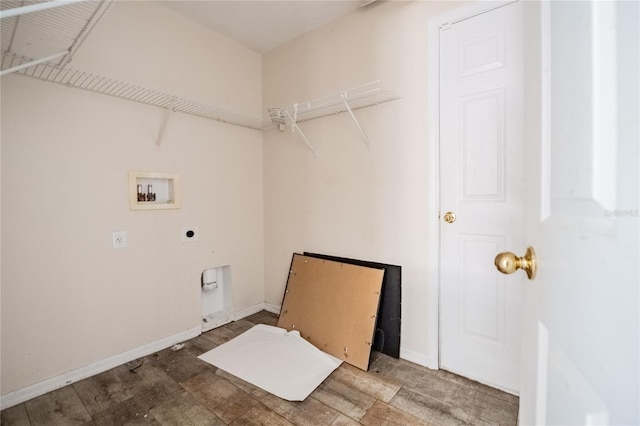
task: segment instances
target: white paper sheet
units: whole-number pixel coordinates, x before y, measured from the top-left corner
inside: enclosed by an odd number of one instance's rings
[[[281,398],[292,401],[302,401],[341,364],[341,360],[320,350],[302,338],[297,331],[288,332],[282,328],[265,325],[256,325],[251,329],[226,343],[198,357],[202,360],[216,366]]]

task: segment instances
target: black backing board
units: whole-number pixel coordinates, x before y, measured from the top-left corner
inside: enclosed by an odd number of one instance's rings
[[[372,349],[395,358],[399,358],[400,352],[401,310],[401,266],[339,257],[314,253],[304,252],[305,256],[313,257],[355,265],[385,270],[383,279],[381,295],[375,334]]]

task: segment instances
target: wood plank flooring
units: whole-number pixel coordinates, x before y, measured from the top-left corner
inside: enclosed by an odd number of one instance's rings
[[[2,426],[25,425],[135,425],[140,424],[163,425],[327,425],[338,426],[361,425],[517,425],[518,398],[445,371],[434,371],[404,360],[398,360],[374,351],[370,370],[366,372],[344,363],[333,373],[303,402],[292,402],[280,399],[209,364],[198,360],[197,356],[229,340],[259,323],[275,325],[278,318],[273,314],[264,311],[210,331],[186,342],[181,351],[167,349],[94,376],[2,411],[0,417]]]

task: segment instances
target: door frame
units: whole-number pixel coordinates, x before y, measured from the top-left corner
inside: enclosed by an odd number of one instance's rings
[[[520,0],[500,0],[492,1],[478,0],[470,4],[428,19],[427,68],[427,126],[428,130],[427,141],[427,201],[428,205],[427,218],[427,235],[432,236],[428,239],[426,256],[427,272],[426,280],[429,297],[426,304],[427,314],[427,345],[426,366],[433,369],[440,369],[440,148],[440,116],[439,112],[440,96],[440,31],[441,27],[458,22],[515,2]]]

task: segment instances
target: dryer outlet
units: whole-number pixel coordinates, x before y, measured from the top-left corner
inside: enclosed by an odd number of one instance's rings
[[[181,240],[184,242],[189,242],[198,241],[199,237],[199,231],[198,226],[183,226],[181,232]]]

